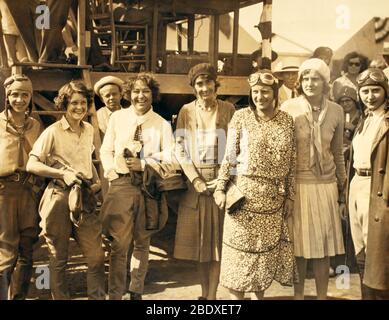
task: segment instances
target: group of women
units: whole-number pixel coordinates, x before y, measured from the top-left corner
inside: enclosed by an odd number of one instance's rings
[[[386,112],[388,95],[386,78],[381,70],[369,69],[361,74],[357,73],[355,91],[343,87],[335,89],[340,105],[330,100],[330,69],[325,62],[317,58],[311,58],[301,64],[298,74],[298,87],[299,97],[288,100],[281,105],[277,106],[278,82],[270,70],[258,70],[249,76],[249,106],[235,112],[229,123],[226,145],[214,144],[211,148],[217,148],[223,159],[220,165],[215,164],[214,156],[206,167],[193,159],[204,154],[205,146],[200,144],[190,150],[184,148],[190,144],[182,135],[177,139],[180,152],[193,160],[191,166],[195,174],[184,171],[188,178],[190,187],[187,193],[199,196],[197,202],[185,197],[181,202],[178,218],[175,254],[177,258],[196,260],[200,263],[202,290],[202,296],[198,299],[215,299],[217,282],[229,289],[232,299],[243,299],[246,292],[252,292],[254,298],[262,299],[273,280],[285,285],[294,285],[294,299],[304,299],[304,281],[306,277],[308,261],[312,264],[318,299],[326,299],[329,281],[330,257],[345,254],[341,219],[347,219],[348,209],[345,201],[354,197],[347,191],[352,175],[346,176],[344,134],[351,145],[353,133],[361,115],[357,101],[369,108],[372,103]],[[230,107],[224,107],[216,97],[217,82],[216,75],[205,68],[199,77],[191,80],[197,98],[195,102],[183,107],[178,118],[178,128],[198,130],[197,143],[204,132],[210,137],[208,141],[221,141],[214,138],[214,129],[225,126],[215,119],[229,119],[231,115]],[[380,223],[374,242],[366,251],[367,221],[360,227],[355,211],[350,209],[353,240],[365,236],[363,251],[384,257],[381,261],[373,259],[359,263],[363,298],[387,297],[389,286],[387,252],[388,254],[387,223],[383,214],[375,220]],[[375,281],[367,280],[376,295],[366,296],[365,265],[378,272]],[[375,95],[362,92],[371,87],[380,92]],[[385,127],[385,121],[377,117],[376,127]],[[347,161],[352,168],[352,151],[348,150]],[[367,196],[365,219],[369,214],[369,196]],[[387,211],[387,202],[381,204],[380,211]],[[381,188],[387,189],[385,180],[381,177]],[[215,207],[215,203],[220,210],[225,210],[224,218]],[[358,176],[366,172],[355,167]],[[370,182],[365,187],[370,194]],[[204,269],[205,263],[212,268]],[[370,270],[368,278],[374,277]],[[384,242],[379,245],[377,239]]]
[[[344,253],[341,220],[346,214],[347,185],[343,140],[345,121],[343,108],[328,99],[330,90],[330,70],[326,63],[317,58],[311,58],[301,64],[298,75],[298,90],[301,96],[288,100],[278,107],[278,81],[271,71],[264,69],[256,71],[249,76],[248,81],[250,87],[248,107],[235,112],[234,105],[217,98],[218,81],[216,69],[208,63],[198,64],[190,70],[188,79],[197,99],[181,108],[177,121],[174,154],[186,178],[187,189],[180,199],[174,253],[175,258],[198,261],[202,293],[199,299],[216,300],[219,282],[229,290],[232,299],[243,299],[246,292],[253,293],[254,298],[261,299],[274,280],[284,285],[294,286],[295,299],[304,299],[304,282],[307,272],[307,262],[312,261],[318,299],[327,299],[330,257]],[[388,222],[384,214],[387,210],[388,189],[385,172],[386,159],[378,161],[379,169],[373,161],[370,168],[356,168],[357,176],[378,171],[372,185],[378,184],[385,203],[375,199],[375,220],[382,224],[372,227],[377,237],[366,237],[366,230],[357,225],[358,217],[354,218],[353,240],[361,238],[366,279],[363,285],[374,291],[370,297],[389,290],[387,257],[388,245],[386,229]],[[15,134],[11,135],[16,141],[37,124],[26,115],[30,107],[32,87],[28,78],[18,79],[14,78],[14,87],[7,86],[7,107],[4,114],[5,126],[14,128]],[[381,110],[376,123],[381,128],[380,137],[386,138],[387,130],[385,124],[388,94],[387,78],[377,69],[368,69],[367,74],[361,75],[356,79],[359,98],[369,111]],[[31,266],[32,245],[37,237],[36,230],[32,237],[23,233],[15,237],[15,244],[22,249],[22,257]],[[0,190],[0,204],[7,207],[7,216],[18,216],[15,194]],[[148,98],[139,98],[139,90],[131,89],[135,105],[142,109],[147,102],[148,112],[153,98],[148,83],[144,80],[142,90],[147,92]],[[23,139],[19,141],[20,163],[15,167],[20,172],[26,172],[26,163],[30,149],[22,145]],[[17,259],[13,254],[10,263],[0,270],[0,274],[8,284]],[[80,115],[68,106],[69,117],[76,117],[79,125],[86,109]],[[8,239],[0,238],[0,254],[5,256]],[[141,160],[137,164],[125,163],[129,170],[141,171]],[[6,185],[13,175],[6,171],[1,181]],[[127,173],[116,170],[118,177],[128,181]],[[116,120],[126,126],[125,119],[118,114]],[[31,239],[25,249],[19,240]],[[382,242],[378,254],[374,247],[381,238]],[[62,171],[56,172],[55,178],[66,178]],[[384,266],[379,265],[379,255],[384,255]],[[15,229],[24,230],[15,219]],[[0,228],[7,229],[4,218]],[[361,162],[361,154],[356,152],[357,160]],[[121,296],[121,289],[115,291],[116,296]],[[57,253],[51,252],[53,262]],[[104,295],[99,286],[99,297]],[[4,126],[3,135],[9,135]],[[362,185],[369,190],[370,183]],[[367,240],[368,250],[363,245]],[[378,279],[371,275],[376,272]]]

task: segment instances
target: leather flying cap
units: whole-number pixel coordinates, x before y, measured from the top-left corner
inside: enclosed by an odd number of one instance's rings
[[[372,85],[376,85],[380,86],[385,90],[386,96],[387,97],[389,97],[389,88],[388,79],[385,74],[381,69],[377,68],[369,68],[364,71],[358,75],[357,79],[356,79],[358,87],[358,90],[365,86]]]
[[[7,97],[11,91],[14,90],[21,90],[29,92],[31,95],[33,92],[33,88],[31,80],[26,76],[24,75],[13,75],[9,77],[4,81],[4,86],[6,94]]]

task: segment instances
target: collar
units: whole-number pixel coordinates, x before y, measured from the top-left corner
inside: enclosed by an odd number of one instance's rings
[[[367,115],[371,114],[375,117],[380,117],[384,115],[386,110],[385,111],[386,102],[384,102],[381,106],[376,109],[372,111],[370,111],[367,109],[365,110],[365,114]]]
[[[60,123],[62,127],[63,130],[65,131],[69,129],[69,130],[73,131],[71,127],[70,126],[70,125],[65,116],[64,114],[60,120]],[[81,120],[80,125],[80,126],[83,131],[84,125],[83,120],[82,122]]]
[[[133,105],[131,105],[129,109],[130,112],[134,118],[137,124],[137,125],[141,125],[150,119],[153,115],[154,113],[152,105],[149,111],[148,111],[144,114],[140,116],[135,113]]]
[[[8,114],[8,118],[7,119],[6,110],[4,110],[4,111],[0,113],[0,119],[8,123],[12,123],[11,124],[12,127],[13,120],[12,113],[9,112]],[[31,129],[33,125],[33,122],[31,118],[27,115],[26,114],[25,123],[25,130],[27,131]]]
[[[6,121],[7,121],[7,116],[6,118],[5,110],[1,112],[0,115],[0,119]]]
[[[285,92],[288,96],[289,97],[291,97],[293,92],[295,92],[295,90],[293,89],[288,88],[288,87],[283,84],[282,87]]]

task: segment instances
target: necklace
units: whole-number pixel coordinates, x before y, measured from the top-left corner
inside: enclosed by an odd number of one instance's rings
[[[213,105],[207,106],[203,105],[205,104],[199,103],[197,100],[196,103],[199,107],[201,110],[209,112],[214,110],[216,105],[217,105],[217,101],[216,100],[211,104]]]
[[[312,105],[312,110],[315,112],[320,112],[321,111],[321,107],[313,106]]]
[[[24,123],[21,125],[17,125],[15,122],[14,125],[15,127],[20,129],[24,127],[25,124]]]

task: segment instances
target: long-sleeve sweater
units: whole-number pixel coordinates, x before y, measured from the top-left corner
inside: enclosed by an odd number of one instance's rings
[[[323,174],[319,176],[315,176],[309,166],[310,160],[310,146],[311,132],[308,120],[305,114],[307,112],[306,105],[307,102],[304,95],[287,101],[281,106],[281,110],[288,112],[295,120],[295,125],[297,145],[296,183],[328,183],[337,181],[339,187],[343,187],[346,177],[345,166],[343,152],[343,143],[344,115],[342,107],[337,104],[327,100],[327,104],[328,110],[321,127],[322,158]]]

